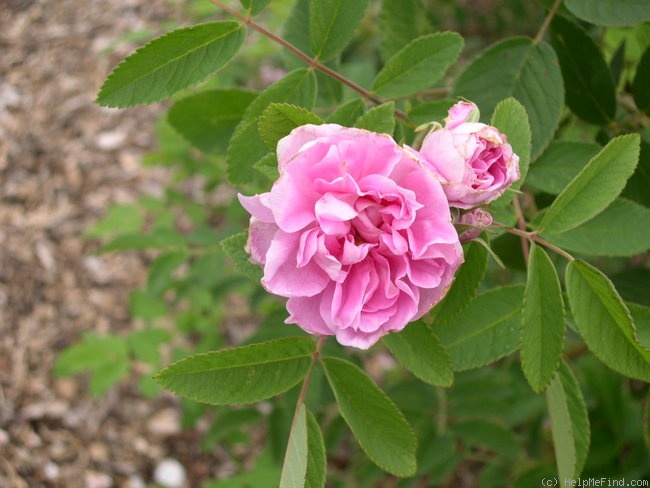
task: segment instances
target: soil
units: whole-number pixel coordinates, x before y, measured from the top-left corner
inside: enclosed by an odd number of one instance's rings
[[[118,332],[134,327],[127,310],[128,292],[145,281],[145,257],[136,253],[93,255],[99,244],[83,237],[84,230],[104,215],[109,204],[131,202],[143,195],[162,192],[167,176],[163,171],[140,167],[139,158],[154,145],[153,126],[162,106],[120,110],[104,109],[92,103],[102,82],[115,65],[144,41],[129,42],[127,33],[161,34],[163,24],[171,20],[185,26],[178,4],[167,0],[56,0],[1,0],[0,9],[0,487],[82,487],[86,488],[154,486],[154,470],[171,469],[168,486],[198,486],[221,461],[214,455],[209,459],[197,452],[197,436],[180,430],[177,400],[169,394],[147,401],[138,394],[135,379],[124,382],[99,399],[89,396],[86,377],[55,378],[51,371],[58,352],[79,340],[83,331]]]

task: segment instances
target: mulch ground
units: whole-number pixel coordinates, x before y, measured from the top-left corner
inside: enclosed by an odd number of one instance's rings
[[[56,0],[1,0],[0,7],[0,249],[0,487],[132,487],[153,486],[153,471],[168,457],[181,462],[187,472],[183,486],[195,486],[209,477],[220,460],[199,455],[195,435],[180,432],[176,399],[165,394],[153,401],[140,398],[134,380],[124,382],[99,399],[89,397],[85,377],[58,379],[52,376],[53,363],[61,349],[79,340],[83,331],[118,332],[134,327],[127,311],[128,292],[144,282],[146,271],[144,256],[134,253],[94,256],[98,244],[83,237],[84,230],[104,214],[109,204],[130,202],[143,195],[161,193],[167,177],[162,170],[142,169],[138,159],[154,145],[153,126],[161,106],[122,110],[103,109],[91,103],[109,71],[137,46],[124,37],[134,31],[159,35],[164,21],[184,22],[173,3],[165,0]]]

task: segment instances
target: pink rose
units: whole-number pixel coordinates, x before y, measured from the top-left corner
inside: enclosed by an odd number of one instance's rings
[[[320,335],[334,335],[341,344],[366,349],[388,332],[402,330],[407,323],[420,317],[444,296],[463,257],[457,234],[452,224],[448,204],[439,182],[415,157],[397,145],[390,136],[332,124],[299,126],[291,134],[279,141],[277,149],[280,177],[269,192],[249,197],[239,195],[241,203],[252,215],[247,249],[253,262],[264,266],[263,286],[270,292],[288,298],[287,309],[290,315],[286,322],[295,323],[308,332]]]
[[[485,208],[478,207],[463,213],[458,220],[458,224],[461,226],[461,231],[459,235],[460,242],[465,242],[475,238],[482,232],[483,228],[489,227],[493,221],[492,215]],[[462,229],[462,228],[466,226],[466,230],[462,230]]]
[[[495,128],[478,122],[478,109],[475,104],[461,101],[451,108],[445,122],[445,127],[434,130],[427,135],[420,150],[421,155],[435,170],[440,176],[443,188],[451,206],[466,209],[495,200],[515,181],[519,178],[519,157],[513,153],[512,147],[506,141],[506,137]]]

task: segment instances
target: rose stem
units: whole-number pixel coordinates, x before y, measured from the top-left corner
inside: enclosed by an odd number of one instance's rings
[[[213,4],[221,8],[242,21],[244,25],[248,26],[290,51],[304,61],[310,66],[320,71],[352,89],[370,101],[377,105],[384,103],[384,101],[359,85],[330,68],[311,57],[284,39],[274,34],[255,22],[249,17],[245,16],[218,0],[208,0]],[[408,117],[403,111],[395,110],[395,115],[407,123],[411,123]]]

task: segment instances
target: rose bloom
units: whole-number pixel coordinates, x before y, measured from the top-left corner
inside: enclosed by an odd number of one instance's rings
[[[466,209],[495,200],[515,181],[519,178],[519,158],[513,151],[505,136],[494,127],[478,122],[478,109],[475,104],[461,101],[451,108],[445,122],[445,126],[431,132],[425,137],[420,151],[421,155],[435,170],[440,176],[443,188],[451,206]]]
[[[308,332],[319,335],[334,335],[341,344],[366,349],[388,332],[402,330],[409,322],[422,316],[445,295],[463,258],[457,233],[452,224],[449,206],[440,184],[415,156],[397,145],[389,135],[327,124],[300,126],[279,142],[277,148],[280,176],[269,192],[249,197],[239,195],[241,203],[251,215],[247,249],[253,262],[264,265],[263,286],[270,292],[287,298],[288,323],[295,323]]]

